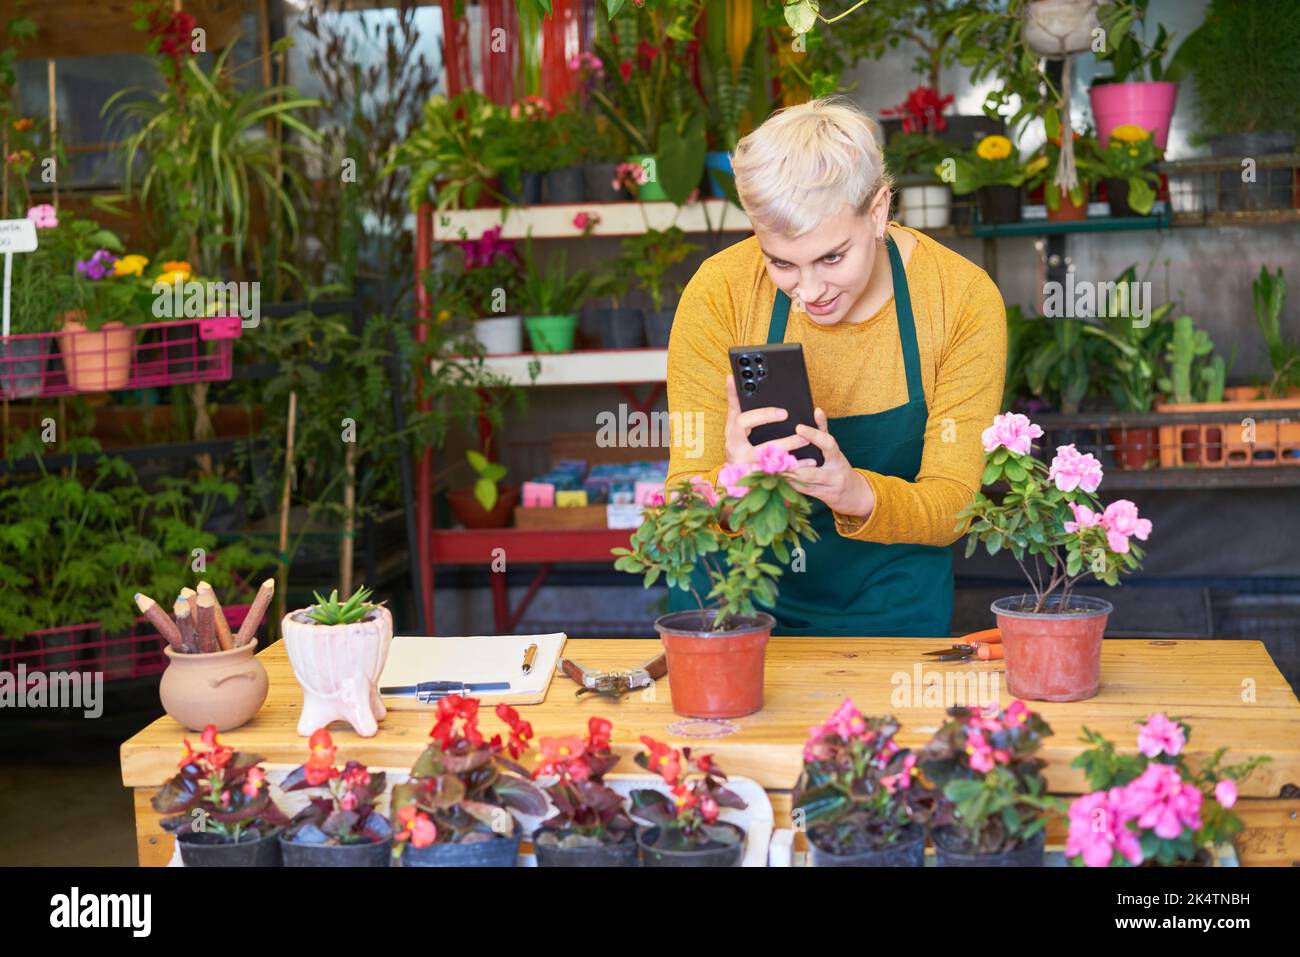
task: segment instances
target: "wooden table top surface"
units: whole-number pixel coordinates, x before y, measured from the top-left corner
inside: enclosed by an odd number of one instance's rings
[[[905,747],[923,746],[944,719],[943,682],[984,674],[986,694],[996,692],[1003,707],[1010,703],[1001,662],[937,662],[920,654],[944,646],[942,641],[911,638],[804,638],[773,638],[768,645],[764,708],[756,714],[726,722],[703,723],[682,718],[672,712],[667,679],[661,679],[652,693],[634,692],[618,702],[590,695],[575,699],[575,684],[560,674],[553,679],[545,703],[519,707],[539,737],[584,733],[588,716],[599,715],[612,721],[614,749],[625,757],[617,770],[630,771],[641,735],[713,753],[724,771],[753,778],[770,790],[788,790],[797,779],[806,734],[849,696],[865,714],[895,713],[903,726],[897,739]],[[1275,799],[1285,783],[1300,784],[1300,704],[1258,640],[1105,640],[1100,693],[1091,700],[1071,703],[1030,702],[1054,729],[1043,748],[1050,788],[1059,794],[1086,791],[1083,775],[1068,764],[1085,747],[1079,738],[1082,726],[1103,733],[1122,750],[1135,750],[1137,722],[1160,710],[1192,725],[1187,753],[1195,763],[1225,746],[1228,764],[1257,753],[1272,757],[1241,786],[1242,795]],[[267,762],[297,764],[307,757],[307,740],[295,732],[303,698],[281,642],[259,653],[271,679],[268,697],[260,713],[244,727],[222,734],[223,743],[261,755]],[[390,711],[374,738],[361,738],[340,722],[330,728],[341,761],[355,759],[372,766],[402,767],[411,764],[427,743],[433,711]],[[121,745],[122,776],[125,787],[156,787],[175,772],[184,736],[197,737],[165,715]],[[564,653],[592,670],[638,667],[662,649],[659,640],[572,639]],[[505,729],[487,707],[480,726],[488,736]],[[522,762],[530,768],[537,754],[535,746]]]

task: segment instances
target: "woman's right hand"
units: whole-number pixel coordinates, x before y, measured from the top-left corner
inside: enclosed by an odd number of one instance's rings
[[[755,464],[758,456],[757,449],[749,440],[750,431],[759,426],[788,419],[788,411],[777,407],[764,407],[742,412],[733,375],[726,375],[728,410],[725,432],[726,462],[738,464]],[[763,444],[774,444],[788,452],[792,452],[809,444],[807,440],[796,434]]]

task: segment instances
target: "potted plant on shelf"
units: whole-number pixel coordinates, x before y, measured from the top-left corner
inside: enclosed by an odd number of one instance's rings
[[[676,308],[666,304],[665,276],[672,267],[690,257],[699,247],[687,240],[684,231],[673,225],[666,230],[648,229],[643,233],[626,237],[621,240],[619,258],[636,278],[636,287],[648,296],[651,308],[644,315],[646,343],[652,348],[667,348]],[[671,292],[673,298],[680,297],[681,285],[674,285]]]
[[[629,197],[617,179],[616,167],[628,157],[630,150],[626,137],[592,100],[590,92],[593,86],[604,86],[606,82],[604,63],[596,53],[583,50],[568,60],[569,71],[579,78],[579,89],[570,112],[573,124],[571,134],[579,149],[582,162],[585,201],[599,203],[623,201]]]
[[[948,127],[942,112],[952,103],[953,96],[940,97],[934,89],[923,86],[912,90],[905,101],[897,107],[882,111],[881,116],[901,116],[902,130],[892,135],[885,148],[886,165],[895,176],[911,176],[932,171],[944,154],[945,148],[936,137]],[[947,227],[950,221],[951,189],[947,184],[932,185],[904,185],[899,190],[899,220],[905,225],[920,229]]]
[[[1072,131],[1075,151],[1076,185],[1071,189],[1059,180],[1060,155],[1063,131],[1058,121],[1054,126],[1050,119],[1047,123],[1048,137],[1034,158],[1046,160],[1025,185],[1031,190],[1041,186],[1049,221],[1079,221],[1087,218],[1089,198],[1092,190],[1100,178],[1100,171],[1093,157],[1096,151],[1091,148],[1091,137]]]
[[[738,201],[732,168],[732,161],[740,136],[741,121],[751,102],[755,64],[764,34],[757,30],[747,43],[739,65],[734,69],[725,51],[720,54],[711,53],[709,44],[700,45],[699,75],[703,100],[707,111],[707,134],[713,149],[706,152],[705,163],[710,195]]]
[[[1019,413],[999,414],[981,436],[987,459],[981,484],[1007,483],[1000,503],[979,491],[970,505],[960,512],[958,529],[967,531],[967,558],[981,542],[992,556],[1005,549],[1011,553],[1029,581],[1032,593],[999,599],[991,605],[1002,637],[1008,690],[1019,699],[1073,701],[1094,697],[1099,687],[1102,638],[1112,606],[1102,599],[1078,594],[1074,586],[1087,575],[1114,587],[1121,573],[1138,570],[1144,552],[1132,539],[1147,540],[1153,527],[1132,502],[1121,499],[1103,507],[1095,493],[1103,478],[1102,465],[1090,454],[1080,454],[1072,444],[1058,447],[1050,466],[1032,455],[1032,443],[1043,431]]]
[[[524,96],[510,107],[510,130],[516,154],[520,184],[518,189],[505,188],[504,192],[508,200],[514,205],[527,206],[541,204],[543,197],[543,186],[546,174],[556,166],[556,130],[548,103],[540,96]]]
[[[533,351],[548,353],[572,351],[579,310],[592,283],[591,273],[585,270],[570,272],[567,268],[567,254],[563,251],[557,252],[543,267],[534,253],[530,234],[525,244],[524,262],[526,270],[520,291],[525,324]]]
[[[642,852],[643,867],[732,867],[740,865],[744,853],[745,833],[738,825],[720,819],[722,808],[744,809],[747,805],[740,797],[725,786],[726,776],[709,755],[695,755],[690,748],[675,749],[644,735],[640,738],[646,749],[635,756],[637,764],[660,776],[670,793],[655,789],[636,789],[631,792],[632,815],[649,823],[649,827],[638,832],[637,840]]]
[[[1190,768],[1183,752],[1191,733],[1190,725],[1157,712],[1138,728],[1137,754],[1120,754],[1106,738],[1084,726],[1082,740],[1092,746],[1073,760],[1071,766],[1083,769],[1092,792],[1076,798],[1069,807],[1069,827],[1065,855],[1074,866],[1208,866],[1212,861],[1212,850],[1242,830],[1242,820],[1230,810],[1237,801],[1238,784],[1269,758],[1261,755],[1224,768],[1220,765],[1227,748],[1221,748],[1195,771]]]
[[[916,756],[893,740],[900,726],[892,716],[865,718],[848,698],[828,721],[812,730],[803,755],[803,769],[792,795],[793,813],[806,830],[813,866],[898,866],[919,867],[924,864],[925,828],[912,821],[910,803],[916,771]]]
[[[12,279],[10,324],[0,342],[0,396],[19,399],[38,395],[45,389],[45,371],[49,350],[49,333],[57,330],[56,318],[63,304],[57,294],[57,258],[48,240],[53,238],[50,232],[59,226],[57,210],[47,203],[29,207],[26,216],[36,227],[38,245],[35,251],[17,256],[12,265]]]
[[[392,788],[391,807],[396,831],[394,853],[404,867],[488,867],[515,866],[521,837],[510,808],[530,816],[546,813],[545,797],[530,781],[528,772],[513,761],[526,749],[533,730],[512,707],[498,703],[495,714],[510,728],[505,743],[499,734],[486,741],[478,726],[479,699],[450,695],[437,701],[437,722],[429,735],[433,740],[412,767],[409,780]]]
[[[487,354],[512,354],[522,351],[522,320],[517,311],[522,284],[520,276],[523,264],[514,241],[501,239],[502,227],[498,225],[485,230],[478,239],[456,241],[463,254],[459,271],[443,283],[449,301],[439,303],[444,307],[451,306],[464,309],[473,321],[474,336]]]
[[[1037,755],[1044,739],[1053,732],[1041,716],[1017,700],[994,716],[959,707],[947,709],[949,717],[918,755],[918,763],[928,790],[924,798],[916,798],[917,815],[929,825],[939,867],[1010,867],[1043,866],[1045,842],[1045,814],[1059,810],[1059,803],[1047,794],[1047,782],[1041,771],[1047,763]]]
[[[239,752],[219,742],[217,729],[210,725],[202,732],[202,743],[208,750],[194,751],[187,738],[178,771],[150,801],[154,811],[168,816],[161,821],[163,828],[176,836],[183,864],[188,867],[281,866],[280,833],[289,820],[271,799],[261,756]]]
[[[457,519],[468,529],[502,528],[507,526],[519,496],[519,487],[511,485],[503,486],[498,483],[507,475],[505,466],[488,458],[486,451],[467,449],[465,458],[476,477],[473,486],[450,489],[447,494],[449,505]]]
[[[542,787],[556,810],[531,836],[539,866],[572,867],[631,867],[637,864],[638,849],[634,834],[635,826],[625,809],[623,797],[604,783],[604,777],[620,760],[610,749],[611,722],[598,717],[590,717],[586,737],[540,738],[541,757],[532,777],[554,779]]]
[[[556,111],[551,120],[553,140],[550,157],[551,166],[547,171],[544,181],[543,198],[547,204],[576,204],[585,201],[585,174],[581,164],[582,149],[579,137],[585,125],[578,114],[580,108],[574,99],[570,98],[563,109]]]
[[[307,761],[289,773],[279,787],[285,793],[312,788],[321,789],[305,808],[294,816],[279,838],[284,867],[388,867],[392,856],[393,834],[391,824],[376,808],[386,789],[386,772],[372,773],[359,762],[349,760],[341,770],[335,766],[336,748],[327,730],[322,727],[312,734],[309,743],[310,755]]]
[[[645,345],[646,325],[642,310],[626,304],[626,298],[634,279],[634,260],[621,254],[605,261],[594,273],[589,293],[592,299],[608,299],[609,305],[590,309],[594,320],[600,331],[601,345],[607,349],[625,349],[638,348]]]
[[[1172,321],[1173,332],[1167,344],[1165,359],[1166,373],[1159,379],[1158,386],[1165,399],[1154,404],[1155,411],[1172,413],[1195,412],[1205,403],[1223,403],[1228,365],[1222,356],[1215,353],[1214,345],[1207,332],[1197,327],[1191,315],[1180,315]],[[1159,430],[1160,463],[1163,468],[1183,465],[1224,464],[1224,425],[1161,426]]]
[[[1135,126],[1116,126],[1111,132],[1109,143],[1104,147],[1097,143],[1090,144],[1093,148],[1083,161],[1095,169],[1105,187],[1112,216],[1149,215],[1154,204],[1159,177],[1152,167],[1162,155],[1149,131]]]
[[[795,458],[771,443],[760,448],[756,465],[729,464],[720,470],[717,487],[702,478],[685,481],[643,507],[644,520],[631,537],[630,548],[613,548],[616,569],[642,576],[647,589],[662,577],[670,587],[692,592],[699,609],[662,615],[654,624],[665,646],[674,712],[690,717],[738,717],[758,711],[762,705],[765,650],[775,619],[757,607],[774,605],[781,569],[798,543],[817,539],[808,517],[812,506],[791,484],[788,473],[797,465]],[[702,596],[692,583],[692,572],[701,567],[710,587]]]
[[[1185,75],[1188,64],[1181,52],[1169,53],[1173,36],[1160,24],[1153,42],[1147,45],[1138,34],[1145,30],[1149,0],[1122,0],[1103,8],[1102,16],[1108,29],[1104,49],[1096,54],[1099,64],[1110,64],[1111,73],[1094,78],[1089,93],[1098,139],[1102,148],[1108,147],[1113,129],[1122,126],[1132,126],[1151,131],[1157,148],[1165,150],[1178,90],[1178,82]]]
[[[400,169],[409,169],[408,198],[413,212],[431,198],[431,189],[436,190],[435,203],[438,210],[476,207],[485,198],[499,203],[509,201],[500,191],[501,180],[512,186],[518,181],[517,155],[510,133],[508,112],[477,91],[468,90],[452,98],[439,95],[430,98],[423,110],[423,124],[412,131],[397,148],[382,175],[387,176]]]
[[[953,193],[959,196],[975,192],[978,201],[981,222],[986,225],[1019,223],[1022,213],[1022,187],[1026,180],[1046,167],[1046,160],[1040,157],[1026,164],[1022,163],[1010,139],[1000,135],[985,136],[971,151],[956,154],[950,166],[947,161],[940,163],[936,170],[942,178],[950,181]]]
[[[373,737],[387,712],[378,690],[378,681],[384,667],[394,631],[391,612],[381,603],[370,602],[371,591],[363,585],[342,602],[336,589],[326,599],[314,592],[315,604],[286,614],[281,622],[281,632],[295,677],[305,693],[296,730],[305,737],[337,720],[345,720],[361,737]]]

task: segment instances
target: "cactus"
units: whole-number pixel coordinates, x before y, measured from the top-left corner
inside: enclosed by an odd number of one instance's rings
[[[1201,369],[1201,376],[1204,386],[1203,402],[1223,402],[1227,368],[1226,364],[1222,356],[1214,355],[1209,364]]]
[[[1226,373],[1226,365],[1222,357],[1214,355],[1214,343],[1205,331],[1197,328],[1191,316],[1183,315],[1173,320],[1173,334],[1167,345],[1165,358],[1168,365],[1168,373],[1160,379],[1159,386],[1174,403],[1184,404],[1198,402],[1221,401]]]

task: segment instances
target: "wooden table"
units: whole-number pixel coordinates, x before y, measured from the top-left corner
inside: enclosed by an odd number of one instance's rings
[[[629,771],[642,734],[712,752],[725,771],[754,778],[771,793],[778,827],[789,820],[789,792],[799,773],[802,747],[808,732],[849,696],[865,714],[894,713],[901,720],[900,745],[923,746],[945,716],[944,687],[976,695],[981,675],[985,694],[999,694],[1003,705],[1009,703],[1001,662],[936,662],[919,655],[943,644],[919,639],[773,638],[767,652],[765,706],[759,713],[730,722],[694,723],[672,713],[667,678],[618,702],[591,696],[575,699],[571,681],[557,675],[544,703],[520,709],[538,737],[583,733],[589,715],[605,716],[614,723],[614,746]],[[1107,736],[1123,750],[1135,749],[1136,722],[1159,710],[1192,724],[1188,753],[1195,762],[1226,746],[1228,763],[1259,753],[1272,756],[1242,787],[1238,809],[1248,825],[1238,844],[1243,864],[1300,865],[1300,705],[1259,641],[1106,640],[1104,646],[1100,695],[1080,703],[1033,703],[1055,731],[1043,746],[1049,784],[1055,794],[1074,794],[1086,789],[1082,774],[1068,765],[1083,748],[1079,735],[1084,725]],[[174,772],[187,730],[164,715],[121,746],[122,782],[134,791],[140,864],[164,865],[172,854],[172,838],[163,832],[148,802],[159,785]],[[221,736],[224,743],[262,755],[268,762],[295,765],[306,758],[307,742],[295,732],[303,697],[279,642],[258,655],[270,675],[270,691],[262,711],[247,725]],[[339,724],[331,729],[341,760],[356,759],[373,766],[408,767],[425,746],[432,721],[430,711],[390,711],[376,737],[361,738]],[[594,669],[636,667],[660,651],[658,640],[587,640],[569,640],[565,654]],[[491,735],[500,722],[488,712],[482,726]],[[1059,820],[1049,831],[1049,840],[1063,832]]]

